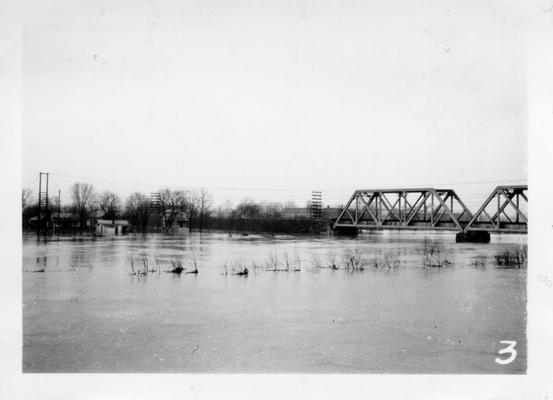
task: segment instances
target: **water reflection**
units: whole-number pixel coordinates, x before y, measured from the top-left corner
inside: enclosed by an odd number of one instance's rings
[[[36,258],[36,262],[35,269],[31,271],[33,272],[44,272],[46,268],[47,262],[47,256],[39,256],[37,257]]]

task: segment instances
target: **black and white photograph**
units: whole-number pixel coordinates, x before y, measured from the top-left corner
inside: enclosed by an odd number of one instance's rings
[[[154,379],[148,397],[165,398],[155,379],[179,381],[188,395],[194,395],[194,380],[225,379],[238,379],[245,398],[255,394],[244,389],[260,376],[255,391],[268,391],[275,379],[301,379],[274,387],[297,392],[271,392],[277,398],[308,396],[307,385],[352,379],[359,384],[382,379],[433,379],[433,387],[409,392],[407,398],[553,398],[553,386],[534,378],[551,372],[553,274],[550,251],[553,229],[550,199],[541,187],[550,185],[550,122],[538,123],[537,111],[553,114],[553,92],[538,80],[553,58],[545,53],[540,66],[538,32],[552,33],[553,2],[449,0],[337,1],[57,1],[4,5],[6,25],[1,43],[0,88],[14,97],[4,103],[14,118],[3,121],[2,129],[17,132],[15,145],[3,145],[8,163],[3,173],[11,179],[7,251],[14,252],[5,284],[16,310],[1,329],[19,339],[1,345],[14,354],[17,378],[3,388],[8,399],[17,382],[28,382],[20,398],[143,398],[126,391],[95,384],[84,392],[76,382],[87,379]],[[235,398],[221,386],[218,393],[196,392],[197,398]],[[394,380],[390,392],[363,392],[378,399],[398,390],[402,380]],[[455,393],[442,379],[466,379]]]

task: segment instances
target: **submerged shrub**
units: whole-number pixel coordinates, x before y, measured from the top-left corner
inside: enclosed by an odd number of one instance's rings
[[[296,250],[294,254],[293,265],[293,270],[297,272],[301,271],[301,265],[302,261],[300,256],[298,252]]]
[[[150,262],[148,255],[143,254],[136,256],[133,253],[130,258],[130,275],[146,276],[150,273],[155,272],[159,272],[159,264],[154,257],[154,262]]]
[[[196,274],[199,272],[198,269],[198,260],[195,253],[193,251],[188,257],[191,263],[192,263],[192,267],[191,269],[186,271],[186,274]]]
[[[234,275],[247,276],[249,273],[249,271],[247,267],[245,267],[243,268],[238,271],[234,273]]]
[[[249,270],[246,265],[241,261],[243,260],[237,259],[239,260],[234,260],[230,262],[225,261],[224,266],[225,270],[224,275],[235,275],[246,276],[249,274]]]
[[[285,254],[285,258],[284,259],[285,265],[284,267],[280,267],[281,262],[279,258],[278,253],[277,251],[273,252],[271,251],[268,256],[268,257],[265,262],[267,272],[268,271],[274,272],[285,271],[289,271],[289,268],[290,262],[288,258],[287,253],[283,253]]]
[[[283,254],[284,269],[289,272],[291,267],[291,261],[290,257],[289,257],[287,252],[285,251]]]
[[[167,271],[169,272],[177,274],[181,274],[184,270],[184,269],[183,265],[181,261],[177,259],[172,259],[170,262],[170,269]]]
[[[423,245],[423,264],[425,268],[439,268],[447,266],[452,263],[444,256],[442,256],[441,249],[440,245],[436,242],[431,242],[426,238]]]
[[[358,250],[346,249],[343,253],[343,258],[344,268],[348,271],[365,271],[365,266],[362,260],[362,256]]]
[[[270,271],[277,271],[279,262],[278,256],[278,252],[273,252],[271,251],[268,256],[267,260],[266,261],[266,269]]]
[[[494,256],[496,265],[506,268],[520,268],[527,265],[527,246],[525,245],[518,248],[511,250],[504,251]]]
[[[317,269],[323,268],[323,265],[318,254],[314,254],[311,258],[310,262],[313,267]]]
[[[336,254],[336,253],[331,250],[329,250],[327,254],[326,260],[327,262],[328,267],[334,270],[335,270],[339,269],[338,264],[338,258]]]
[[[399,258],[396,254],[392,253],[387,253],[382,256],[383,257],[373,259],[372,263],[375,268],[384,269],[390,269],[399,267],[400,262]]]
[[[471,265],[474,267],[481,268],[485,268],[487,261],[487,257],[482,255],[478,255],[480,256],[476,256],[472,261]]]

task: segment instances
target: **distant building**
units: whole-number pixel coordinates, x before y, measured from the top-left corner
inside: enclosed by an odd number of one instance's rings
[[[178,228],[187,228],[189,225],[189,218],[182,212],[181,212],[176,216],[175,221],[175,226]]]
[[[189,226],[189,219],[184,212],[180,211],[173,217],[171,217],[171,211],[166,209],[165,216],[165,223],[170,224],[168,227],[169,230],[178,230],[190,227]]]
[[[79,230],[81,227],[81,221],[79,215],[74,212],[63,211],[59,212],[54,211],[50,211],[50,218],[49,216],[50,225],[54,231],[68,231]],[[88,230],[94,228],[99,214],[96,212],[92,212],[86,219],[84,223],[84,228]],[[30,229],[36,229],[38,222],[38,216],[34,216],[28,220],[28,225]]]
[[[284,207],[280,212],[281,217],[285,219],[311,218],[311,209],[307,207]]]
[[[78,215],[70,212],[61,212],[59,213],[55,212],[51,214],[53,225],[56,229],[79,229],[80,225],[80,219]]]
[[[341,207],[334,207],[326,206],[328,207],[322,209],[322,218],[324,219],[333,220],[337,219],[342,209]]]
[[[130,225],[127,220],[105,220],[99,219],[101,220],[97,220],[96,225],[95,234],[98,236],[110,236],[123,235],[127,233],[129,229]]]

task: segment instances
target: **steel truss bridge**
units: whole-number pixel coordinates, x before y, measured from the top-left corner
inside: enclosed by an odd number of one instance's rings
[[[361,229],[406,229],[445,230],[461,232],[474,232],[478,231],[514,233],[527,233],[527,201],[527,185],[497,186],[474,215],[459,197],[453,189],[423,188],[356,190],[340,213],[333,226],[336,230]]]

